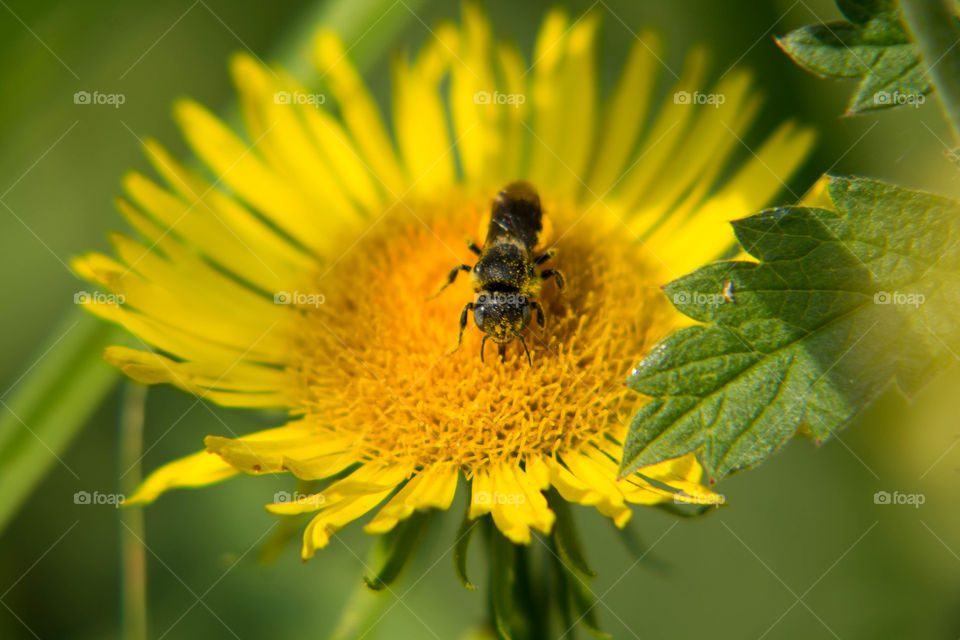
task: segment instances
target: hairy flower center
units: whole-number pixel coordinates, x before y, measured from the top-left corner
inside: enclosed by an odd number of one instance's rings
[[[482,213],[489,205],[475,202],[444,206],[396,206],[362,234],[340,259],[323,267],[315,281],[324,302],[307,311],[298,349],[302,352],[301,403],[308,419],[322,429],[355,435],[357,451],[371,459],[425,465],[448,459],[461,465],[467,474],[499,460],[521,460],[531,455],[561,453],[623,428],[639,398],[621,384],[639,357],[669,328],[669,309],[657,287],[664,279],[629,232],[597,232],[589,214],[579,221],[575,211],[550,211],[556,257],[544,266],[562,270],[567,288],[561,293],[552,281],[545,282],[540,300],[546,312],[546,329],[540,330],[534,319],[523,333],[534,362],[529,365],[518,340],[510,344],[502,361],[493,342],[488,343],[484,363],[480,357],[481,333],[470,314],[461,347],[455,352],[461,309],[474,298],[468,273],[461,273],[456,283],[431,300],[452,267],[477,261],[464,242],[467,236],[479,243]]]

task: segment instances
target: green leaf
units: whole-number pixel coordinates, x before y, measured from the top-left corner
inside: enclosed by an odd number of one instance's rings
[[[556,522],[548,544],[555,576],[555,583],[561,610],[561,620],[566,626],[565,631],[570,631],[579,624],[583,625],[596,637],[605,638],[610,636],[600,629],[597,617],[597,601],[587,583],[597,575],[587,565],[581,546],[570,506],[555,490],[549,490],[546,495],[550,508],[556,513]]]
[[[893,382],[908,396],[953,362],[960,349],[960,277],[960,204],[948,199],[869,180],[833,177],[827,189],[836,211],[793,207],[775,209],[732,223],[740,245],[761,262],[728,261],[709,265],[666,285],[666,292],[678,310],[703,323],[677,331],[654,348],[628,380],[632,389],[653,397],[633,418],[620,471],[625,474],[644,466],[695,451],[712,478],[760,463],[799,431],[823,443]]]
[[[381,542],[384,546],[387,558],[381,569],[373,577],[363,576],[363,580],[371,590],[378,591],[387,587],[396,580],[403,569],[410,561],[429,527],[433,514],[433,510],[415,512],[408,518],[400,523],[388,534],[381,538]]]
[[[518,613],[515,604],[515,587],[517,579],[515,570],[516,560],[516,547],[494,527],[488,526],[490,550],[490,591],[492,620],[499,639],[506,640],[521,639],[523,635],[517,632]]]
[[[460,580],[464,587],[470,590],[475,590],[476,586],[469,581],[467,574],[467,564],[469,544],[473,534],[479,523],[469,518],[469,509],[466,509],[464,515],[456,535],[456,539],[453,557],[454,557],[455,573]]]
[[[592,571],[587,564],[584,556],[576,529],[569,503],[557,494],[552,488],[546,495],[550,507],[556,515],[556,520],[553,535],[559,560],[583,576],[591,578],[596,576],[596,572]]]
[[[601,639],[613,637],[601,629],[597,616],[597,600],[584,580],[573,577],[567,579],[571,607],[573,614],[577,616],[579,622],[575,621],[575,624],[583,624],[593,636]]]
[[[597,601],[587,583],[592,577],[592,573],[585,573],[565,560],[558,535],[553,535],[548,544],[551,551],[551,559],[554,572],[554,583],[557,593],[562,622],[565,626],[564,633],[573,632],[575,627],[582,625],[593,635],[599,638],[610,638],[600,627],[597,615]]]
[[[850,21],[800,27],[775,41],[801,67],[821,77],[836,78],[861,78],[860,83],[847,108],[848,116],[874,110],[906,105],[916,106],[924,101],[924,97],[932,89],[917,47],[911,40],[900,19],[899,13],[891,0],[840,0],[837,5]]]
[[[0,503],[0,531],[36,485],[54,465],[60,465],[73,476],[77,474],[62,459],[66,449],[97,407],[105,394],[111,390],[118,379],[117,371],[103,361],[102,353],[109,344],[125,344],[122,331],[77,309],[54,331],[47,345],[42,348],[19,380],[12,385],[10,396],[0,397],[0,485],[4,490],[4,499]]]
[[[662,572],[669,567],[668,563],[652,553],[650,549],[643,541],[637,530],[636,521],[630,520],[623,528],[613,527],[614,531],[618,536],[627,551],[647,568]],[[712,508],[708,506],[699,507],[695,512],[681,511],[674,503],[664,503],[655,506],[666,512],[679,517],[696,517],[701,514],[703,510]]]

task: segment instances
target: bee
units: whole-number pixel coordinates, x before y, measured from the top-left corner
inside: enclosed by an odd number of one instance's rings
[[[509,183],[494,199],[487,234],[482,249],[468,239],[468,248],[479,257],[475,265],[461,264],[451,270],[445,283],[433,298],[455,281],[460,272],[469,272],[475,293],[474,300],[463,307],[459,322],[458,350],[471,312],[476,325],[484,334],[481,346],[481,362],[486,341],[492,338],[498,345],[501,359],[505,352],[507,344],[516,339],[520,340],[528,360],[528,364],[532,364],[529,350],[521,333],[535,311],[540,329],[545,327],[544,310],[537,300],[543,281],[553,277],[559,290],[563,290],[565,283],[563,276],[557,269],[547,269],[537,272],[536,268],[553,258],[555,250],[551,249],[536,257],[535,252],[543,226],[543,214],[538,193],[532,185],[524,181]]]

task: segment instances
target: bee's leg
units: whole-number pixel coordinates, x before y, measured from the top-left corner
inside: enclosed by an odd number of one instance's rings
[[[462,311],[459,322],[459,333],[457,347],[450,353],[455,353],[459,348],[461,346],[463,333],[467,323],[469,312],[473,310],[475,306],[473,302],[468,302],[465,306]]]
[[[545,316],[544,311],[542,307],[539,302],[535,301],[531,303],[531,305],[536,313],[538,326],[542,329],[546,328],[545,327]]]
[[[473,269],[470,265],[462,264],[456,267],[449,273],[447,282],[432,296],[426,299],[431,300],[439,296],[442,291],[454,282],[461,271],[469,272]]]
[[[484,349],[486,342],[490,336],[488,335],[490,334],[485,334],[482,340],[481,345],[481,362],[484,362]]]
[[[554,257],[556,253],[556,249],[550,249],[538,257],[534,261],[534,265],[539,265],[544,263]]]
[[[468,237],[467,242],[468,248],[474,253],[479,256],[482,254],[482,249],[471,240]]]
[[[562,274],[559,270],[553,269],[548,269],[540,272],[540,278],[544,280],[554,276],[558,289],[562,291],[565,286],[565,280]]]
[[[520,341],[524,349],[526,356],[528,360],[528,366],[532,366],[532,361],[529,350],[522,335],[517,332],[516,336]]]

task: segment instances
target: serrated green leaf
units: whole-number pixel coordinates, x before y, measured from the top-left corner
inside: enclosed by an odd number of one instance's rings
[[[622,473],[697,450],[707,472],[715,478],[760,463],[800,430],[821,442],[827,440],[892,382],[910,396],[935,374],[951,365],[960,349],[960,326],[954,321],[960,311],[960,204],[947,199],[870,180],[834,177],[827,189],[836,211],[790,207],[771,210],[733,223],[738,242],[760,263],[733,261],[711,264],[668,284],[664,290],[680,311],[704,323],[677,331],[654,348],[629,379],[630,387],[654,398],[634,416],[625,447]]]
[[[896,8],[893,0],[836,0],[837,7],[849,21],[858,24],[863,24],[867,22],[876,15],[893,12]]]
[[[858,114],[869,111],[905,105],[915,106],[923,102],[923,97],[933,89],[921,60],[919,51],[902,25],[898,11],[891,0],[846,0],[837,4],[850,21],[807,26],[799,28],[776,40],[778,45],[801,67],[821,77],[836,78],[861,78],[858,88],[848,105],[848,114]]]

